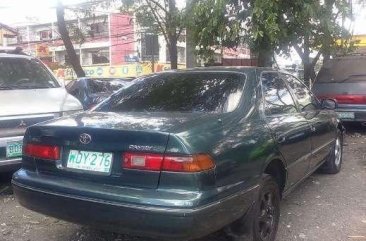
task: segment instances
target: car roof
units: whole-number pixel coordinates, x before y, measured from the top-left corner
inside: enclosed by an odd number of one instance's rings
[[[19,58],[26,59],[30,60],[35,58],[32,57],[27,55],[17,54],[1,53],[0,51],[0,58]]]
[[[275,70],[274,68],[266,67],[247,66],[212,66],[208,67],[199,67],[182,70],[177,70],[180,71],[188,72],[201,71],[227,71],[242,72],[246,72],[250,70],[257,70],[261,71],[270,70]]]

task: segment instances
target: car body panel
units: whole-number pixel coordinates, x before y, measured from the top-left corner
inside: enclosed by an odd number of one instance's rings
[[[116,113],[91,111],[38,124],[27,129],[25,143],[39,143],[62,146],[61,159],[54,162],[26,156],[23,157],[23,168],[13,175],[14,192],[23,206],[39,212],[74,222],[96,226],[114,231],[158,238],[196,238],[221,228],[246,214],[256,200],[264,171],[269,163],[274,160],[280,160],[286,170],[285,191],[290,189],[313,171],[310,167],[314,157],[315,144],[333,140],[336,127],[331,124],[326,112],[318,110],[311,118],[300,111],[292,116],[287,116],[266,118],[263,108],[263,102],[259,77],[261,72],[269,69],[253,68],[210,68],[181,71],[201,72],[212,71],[239,73],[246,77],[243,95],[238,106],[234,111],[225,113],[187,112],[132,112]],[[214,168],[198,172],[147,171],[126,169],[122,164],[122,154],[129,151],[136,152],[183,156],[199,154],[208,154],[215,162]],[[96,175],[90,172],[70,170],[64,167],[69,149],[109,152],[115,154],[111,175]],[[92,139],[90,143],[81,143],[79,139],[82,133],[89,134]],[[312,122],[321,123],[315,130],[319,135],[312,133]],[[54,208],[60,203],[66,204],[62,212]],[[91,214],[86,207],[93,208],[96,212]],[[279,141],[281,134],[285,136],[285,142]]]
[[[80,102],[75,98],[66,92],[65,88],[59,87],[60,88],[38,89],[16,90],[0,90],[1,93],[0,98],[0,117],[4,117],[22,115],[31,115],[53,113],[58,113],[66,111],[76,111],[81,110],[80,106]]]

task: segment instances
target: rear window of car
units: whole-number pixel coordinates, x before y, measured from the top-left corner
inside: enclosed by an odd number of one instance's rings
[[[59,83],[56,80],[44,65],[40,61],[33,59],[11,58],[0,58],[0,89],[30,89],[53,88],[60,87]]]
[[[133,84],[113,95],[99,106],[96,111],[122,112],[126,111],[137,112],[141,112],[145,111],[152,112],[166,111],[189,112],[212,112],[219,113],[230,112],[237,108],[242,95],[245,81],[245,76],[240,74],[224,72],[221,73],[217,72],[213,73],[209,72],[192,72],[190,73],[167,73],[141,79],[138,80]]]
[[[366,57],[358,56],[351,56],[347,57],[332,59],[326,62],[320,70],[316,79],[316,83],[349,83],[355,82],[366,81]]]

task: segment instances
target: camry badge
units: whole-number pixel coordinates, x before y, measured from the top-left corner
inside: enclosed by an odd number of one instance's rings
[[[88,134],[84,133],[80,135],[79,139],[81,143],[87,145],[85,144],[89,144],[92,140],[91,136]]]

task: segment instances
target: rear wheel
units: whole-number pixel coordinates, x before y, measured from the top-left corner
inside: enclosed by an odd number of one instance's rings
[[[268,175],[264,175],[258,198],[251,211],[241,219],[233,223],[228,229],[228,234],[232,237],[237,240],[243,240],[243,236],[246,240],[261,241],[274,241],[275,239],[278,227],[280,214],[280,194],[279,187],[277,183],[273,177]]]
[[[338,136],[328,156],[326,161],[321,168],[321,172],[328,174],[336,174],[340,172],[342,164],[343,154],[343,140],[342,135],[338,135]]]

